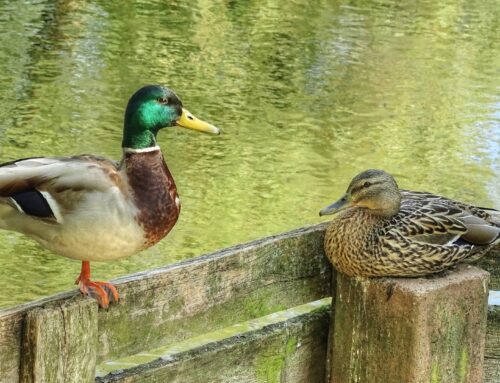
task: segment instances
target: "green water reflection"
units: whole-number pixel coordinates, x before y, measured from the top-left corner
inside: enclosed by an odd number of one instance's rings
[[[170,235],[154,248],[119,262],[94,264],[95,277],[105,279],[173,262],[227,246],[319,221],[318,210],[340,195],[355,172],[377,166],[395,174],[402,187],[431,191],[478,204],[500,208],[500,37],[498,1],[316,1],[300,0],[99,1],[19,1],[0,2],[0,161],[35,155],[62,155],[89,152],[119,159],[123,109],[132,91],[147,83],[164,83],[175,89],[191,112],[223,128],[226,133],[216,138],[176,129],[161,133],[158,139],[177,182],[183,205],[182,217]],[[5,231],[0,232],[0,306],[7,306],[72,288],[80,263],[50,254],[25,237]]]

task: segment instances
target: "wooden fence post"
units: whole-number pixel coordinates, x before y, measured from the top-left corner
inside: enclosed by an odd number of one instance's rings
[[[33,309],[27,313],[24,326],[20,383],[89,383],[95,381],[95,374],[98,325],[97,316],[98,307],[93,299],[78,297],[46,307]]]
[[[330,360],[330,383],[482,383],[487,310],[488,282],[489,276],[487,272],[471,266],[461,266],[456,270],[449,272],[444,276],[428,278],[404,278],[354,279],[338,273],[331,328],[333,332]]]

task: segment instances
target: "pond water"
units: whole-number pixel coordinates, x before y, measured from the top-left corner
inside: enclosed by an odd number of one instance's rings
[[[29,156],[92,153],[119,159],[124,107],[130,95],[143,84],[164,83],[175,90],[192,113],[223,128],[225,134],[215,137],[175,128],[160,133],[159,142],[176,180],[183,205],[181,217],[170,235],[154,248],[117,262],[93,264],[94,278],[105,279],[163,265],[264,236],[319,222],[318,211],[339,196],[356,173],[367,168],[382,168],[394,174],[402,187],[435,192],[479,205],[500,208],[500,9],[497,1],[343,1],[275,0],[123,1],[0,1],[0,158],[1,162]],[[9,306],[72,288],[80,267],[79,262],[55,256],[27,238],[12,232],[0,231],[0,307]]]

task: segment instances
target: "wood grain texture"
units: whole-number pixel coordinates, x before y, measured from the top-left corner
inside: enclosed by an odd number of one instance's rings
[[[43,308],[37,308],[27,313],[25,320],[22,359],[20,371],[20,383],[41,383],[45,382],[56,383],[88,383],[93,381],[95,376],[97,336],[97,307],[91,299],[70,299],[70,300]]]
[[[463,265],[443,276],[430,279],[418,278],[400,278],[356,279],[338,274],[332,331],[331,382],[353,383],[359,382],[381,383],[422,382],[446,382],[483,383],[483,361],[485,344],[488,273],[474,267]]]
[[[112,305],[109,310],[98,310],[98,331],[97,361],[129,355],[157,346],[171,343],[230,325],[325,297],[330,294],[331,268],[323,254],[324,225],[317,225],[238,246],[169,266],[132,275],[114,281],[122,296],[119,304]],[[50,304],[59,304],[70,298],[84,299],[75,291],[17,307],[0,311],[0,360],[1,382],[18,382],[23,331],[22,324],[28,312]]]
[[[490,306],[488,313],[488,322],[486,338],[486,345],[484,367],[484,383],[496,383],[500,382],[500,306]]]
[[[331,281],[335,276],[323,252],[323,242],[325,223],[245,244],[169,266],[132,275],[116,281],[122,297],[121,302],[107,310],[99,310],[97,314],[98,328],[97,363],[133,354],[147,349],[170,344],[234,324],[331,295]],[[37,315],[30,311],[60,306],[67,302],[87,301],[96,308],[94,302],[82,297],[76,290],[6,310],[0,310],[0,383],[18,383],[20,379],[20,370],[23,352],[22,344],[27,335],[23,325],[34,318],[36,322],[25,329],[40,324],[40,333],[45,325],[50,331],[50,324],[36,319]],[[499,376],[500,366],[497,360],[491,356],[500,346],[498,331],[491,327],[494,322],[490,314],[488,321],[488,331],[485,368],[485,378]],[[496,382],[495,377],[486,382]],[[325,361],[318,361],[323,367]],[[495,254],[494,261],[499,259]]]
[[[268,325],[198,347],[193,348],[120,373],[112,374],[95,380],[99,383],[119,382],[124,383],[149,383],[158,382],[181,383],[205,383],[209,382],[226,383],[277,383],[281,382],[292,383],[324,383],[324,371],[330,304],[325,304],[310,312],[294,316],[282,321]]]
[[[17,383],[20,379],[20,369],[22,352],[23,334],[24,323],[28,312],[53,304],[62,304],[65,300],[77,297],[76,291],[72,293],[65,293],[40,300],[39,301],[18,306],[12,309],[0,310],[0,383]]]
[[[306,229],[232,248],[157,270],[150,271],[116,281],[122,298],[120,304],[107,311],[101,311],[99,317],[99,350],[98,361],[133,354],[144,349],[175,342],[200,334],[328,296],[330,287],[331,269],[324,255],[321,241],[324,232],[318,227]]]
[[[500,246],[495,247],[490,253],[479,261],[475,266],[482,268],[490,273],[490,283],[489,288],[492,290],[500,290]]]

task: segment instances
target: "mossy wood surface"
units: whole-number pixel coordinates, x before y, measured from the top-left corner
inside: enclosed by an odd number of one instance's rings
[[[492,290],[500,290],[500,246],[497,246],[492,252],[478,262],[475,266],[482,268],[490,273],[490,283],[489,288]]]
[[[332,328],[331,383],[369,382],[374,383],[483,383],[483,360],[485,343],[488,273],[472,266],[462,266],[447,275],[429,279],[398,279],[392,278],[364,280],[352,278],[337,274],[337,287]]]
[[[101,312],[99,316],[99,334],[100,350],[98,360],[135,353],[145,348],[174,342],[236,323],[328,296],[330,287],[331,269],[324,256],[322,244],[323,231],[314,227],[236,247],[169,267],[163,270],[157,270],[123,279],[117,284],[123,297],[122,303],[112,310]]]
[[[324,224],[306,228],[227,249],[166,267],[132,275],[115,281],[121,297],[120,303],[105,310],[98,310],[98,331],[97,362],[137,353],[143,350],[175,342],[237,323],[325,297],[330,295],[331,269],[323,253]],[[1,382],[19,382],[22,350],[23,326],[29,311],[60,304],[69,298],[82,301],[90,299],[81,297],[75,292],[63,294],[14,308],[0,311],[0,360]]]
[[[500,383],[500,306],[490,306],[488,313],[488,321],[486,339],[486,345],[484,367],[484,383]]]
[[[48,373],[47,367],[52,363],[69,365],[86,359],[85,365],[91,370],[94,364],[177,342],[234,324],[318,299],[330,295],[331,269],[323,254],[323,240],[325,223],[231,248],[163,268],[140,273],[115,281],[121,293],[122,301],[108,310],[99,310],[95,316],[84,307],[91,307],[97,311],[96,303],[89,298],[83,298],[75,291],[62,294],[7,310],[0,310],[0,383],[35,381],[29,371],[39,371],[40,377]],[[498,315],[490,312],[486,347],[485,382],[497,382],[500,374],[499,352],[500,344]],[[55,358],[44,360],[44,349],[51,350],[71,349],[71,359]],[[82,329],[87,329],[90,342],[85,342],[80,349],[71,347],[74,331],[77,335]],[[84,354],[95,337],[96,326],[91,325],[95,319],[98,323],[96,355],[90,356]],[[59,333],[66,331],[65,344],[46,334]],[[495,255],[488,257],[488,264],[495,266],[499,261],[498,247]],[[460,368],[466,365],[471,355],[464,353],[458,363]],[[76,326],[73,315],[81,315],[80,327]],[[432,383],[443,373],[435,370]],[[70,314],[60,308],[72,306]],[[83,367],[80,375],[87,376],[88,372]],[[317,360],[318,365],[325,366],[324,360]],[[448,299],[455,300],[455,295],[451,294]]]
[[[26,316],[21,367],[21,383],[89,383],[94,381],[96,360],[97,332],[97,307],[92,300],[71,299],[45,308],[37,308],[28,312]]]
[[[206,383],[210,382],[225,383],[324,383],[326,353],[330,305],[329,302],[294,316],[293,309],[286,319],[256,328],[250,324],[251,330],[198,346],[165,355],[162,359],[137,367],[96,379],[100,383],[120,382],[125,383],[139,382],[144,383],[160,382],[179,383]]]

